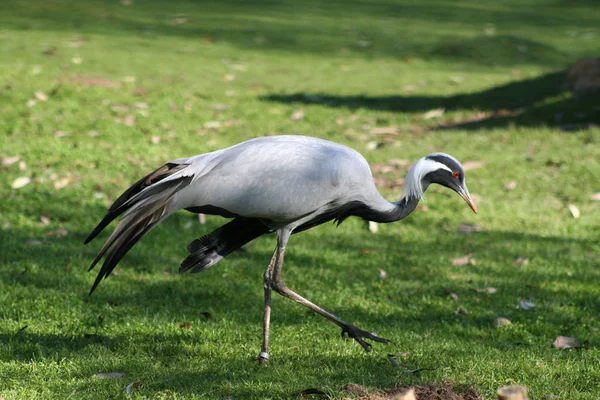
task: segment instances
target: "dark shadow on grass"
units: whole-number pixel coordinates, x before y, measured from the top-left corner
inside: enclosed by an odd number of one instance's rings
[[[587,128],[600,123],[600,115],[597,111],[600,106],[600,100],[597,95],[577,98],[564,91],[566,71],[550,73],[533,78],[517,81],[475,93],[465,93],[447,96],[394,95],[374,97],[363,95],[342,96],[316,93],[272,94],[260,97],[263,100],[291,104],[319,105],[338,108],[378,110],[407,113],[421,113],[434,109],[443,108],[448,111],[467,111],[473,114],[458,121],[443,122],[438,129],[487,129],[511,126],[538,126],[542,125],[555,126],[567,130]]]

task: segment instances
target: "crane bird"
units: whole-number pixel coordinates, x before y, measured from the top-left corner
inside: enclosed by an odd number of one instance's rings
[[[476,213],[476,208],[466,187],[463,168],[454,157],[443,153],[432,153],[418,160],[411,168],[404,182],[403,197],[396,203],[384,199],[375,186],[369,165],[362,155],[349,147],[321,139],[302,136],[274,136],[255,138],[221,150],[171,161],[136,182],[117,199],[97,226],[85,240],[86,244],[96,237],[110,222],[122,214],[120,221],[90,266],[91,271],[104,255],[104,261],[91,289],[91,295],[103,278],[108,277],[122,257],[148,232],[175,211],[183,209],[196,213],[219,215],[233,220],[210,233],[191,242],[187,247],[189,254],[178,271],[202,272],[250,241],[262,235],[277,232],[276,248],[264,275],[264,313],[262,346],[258,358],[262,364],[269,358],[268,347],[272,291],[301,304],[341,327],[342,333],[355,340],[369,353],[372,345],[366,341],[384,342],[388,340],[348,323],[291,290],[282,282],[282,268],[286,246],[291,235],[333,220],[339,224],[352,215],[368,221],[387,223],[403,219],[415,209],[425,190],[434,182],[456,191]]]

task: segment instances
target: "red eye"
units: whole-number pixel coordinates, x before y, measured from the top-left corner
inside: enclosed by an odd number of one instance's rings
[[[454,170],[453,175],[454,178],[458,178],[460,175],[461,174],[457,171],[455,171]]]

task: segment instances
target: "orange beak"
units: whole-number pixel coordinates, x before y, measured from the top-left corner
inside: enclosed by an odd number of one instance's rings
[[[460,195],[465,201],[473,211],[473,212],[477,214],[477,209],[475,204],[470,196],[470,195],[466,187],[464,192],[459,193]]]

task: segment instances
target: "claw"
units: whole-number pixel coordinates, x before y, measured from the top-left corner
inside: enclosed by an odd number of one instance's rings
[[[363,348],[367,352],[372,352],[372,345],[364,340],[365,338],[378,342],[383,343],[392,342],[388,339],[382,338],[374,334],[360,329],[352,325],[342,327],[342,331],[341,334],[343,338],[346,333],[350,339],[351,338],[357,341]]]

